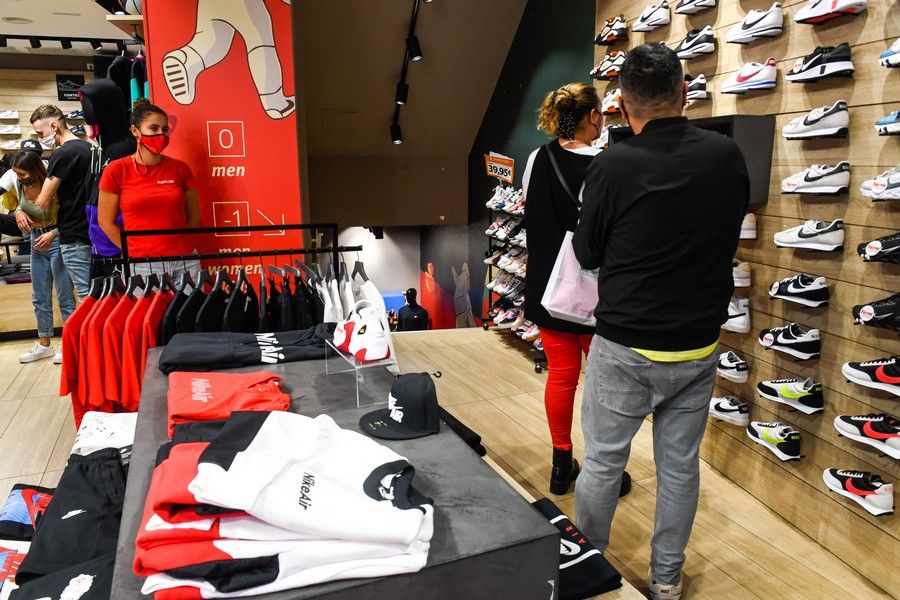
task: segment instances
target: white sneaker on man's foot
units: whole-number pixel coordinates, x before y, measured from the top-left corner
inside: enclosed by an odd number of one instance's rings
[[[37,342],[35,342],[31,349],[19,356],[20,363],[30,363],[42,359],[53,357],[55,353],[53,346],[44,346]]]
[[[57,351],[53,357],[53,364],[58,364],[56,365],[62,364],[63,360],[63,358],[62,351]]]
[[[665,584],[655,581],[653,577],[652,572],[648,572],[649,580],[649,591],[651,600],[680,600],[682,595],[683,577],[683,573],[677,584]]]

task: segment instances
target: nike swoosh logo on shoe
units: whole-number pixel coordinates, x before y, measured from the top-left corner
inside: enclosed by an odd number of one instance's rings
[[[900,384],[900,377],[895,377],[891,376],[886,373],[883,365],[877,368],[875,372],[876,378],[881,382],[892,384]]]
[[[746,82],[748,80],[752,78],[761,72],[765,67],[764,65],[758,69],[750,74],[745,76],[741,74],[738,74],[736,81],[740,83]]]
[[[767,11],[760,17],[752,22],[746,22],[742,23],[741,28],[742,30],[746,30],[752,28],[768,16],[769,12]]]
[[[894,433],[883,433],[873,430],[871,422],[866,421],[862,428],[864,434],[868,437],[875,439],[881,440],[885,440],[896,437],[900,437],[900,434]]]

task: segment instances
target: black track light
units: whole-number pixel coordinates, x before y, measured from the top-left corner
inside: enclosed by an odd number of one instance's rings
[[[399,123],[395,121],[390,127],[390,133],[393,144],[398,145],[403,144],[402,135]]]
[[[423,57],[420,45],[417,36],[411,34],[406,40],[407,49],[410,61],[420,61]]]
[[[97,40],[91,40],[90,44],[95,51],[99,51],[103,49],[103,46],[101,42]]]
[[[405,105],[407,101],[409,89],[409,85],[404,82],[398,82],[396,90],[395,99],[395,103],[398,105]]]
[[[29,40],[30,46],[35,49],[40,48],[41,48],[42,45],[40,39],[36,37],[30,37]]]
[[[60,42],[62,49],[66,49],[67,50],[72,49],[72,43],[70,40],[66,39],[62,39]]]
[[[0,47],[7,47],[7,37],[5,36],[0,36]]]
[[[124,53],[126,50],[126,46],[124,42],[122,41],[116,41],[117,49],[120,53]]]

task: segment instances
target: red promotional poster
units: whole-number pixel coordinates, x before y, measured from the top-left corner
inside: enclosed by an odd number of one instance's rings
[[[301,223],[301,209],[290,2],[286,0],[144,0],[144,14],[148,56],[151,100],[169,113],[173,132],[168,153],[188,163],[197,181],[201,206],[201,227],[236,227]],[[197,235],[197,247],[202,252],[223,252],[300,247],[299,231]]]

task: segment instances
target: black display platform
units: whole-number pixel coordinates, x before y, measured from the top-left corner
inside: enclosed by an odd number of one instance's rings
[[[340,599],[381,598],[494,598],[541,599],[556,598],[559,554],[559,532],[454,434],[443,424],[439,434],[414,440],[381,442],[407,458],[416,468],[414,486],[435,503],[434,534],[426,568],[418,573],[381,578],[337,581],[253,598],[289,599],[314,598]],[[139,593],[143,580],[132,573],[134,546],[157,448],[168,439],[166,420],[167,379],[156,367],[161,349],[153,349],[149,354],[128,481],[111,597],[115,600],[132,600],[144,597]],[[356,430],[360,416],[376,407],[356,408],[355,373],[325,374],[324,360],[265,366],[283,377],[292,399],[292,410],[309,416],[327,413],[342,427]],[[367,369],[359,393],[363,402],[386,401],[393,378],[384,368]],[[256,368],[235,369],[234,372],[260,370]]]

